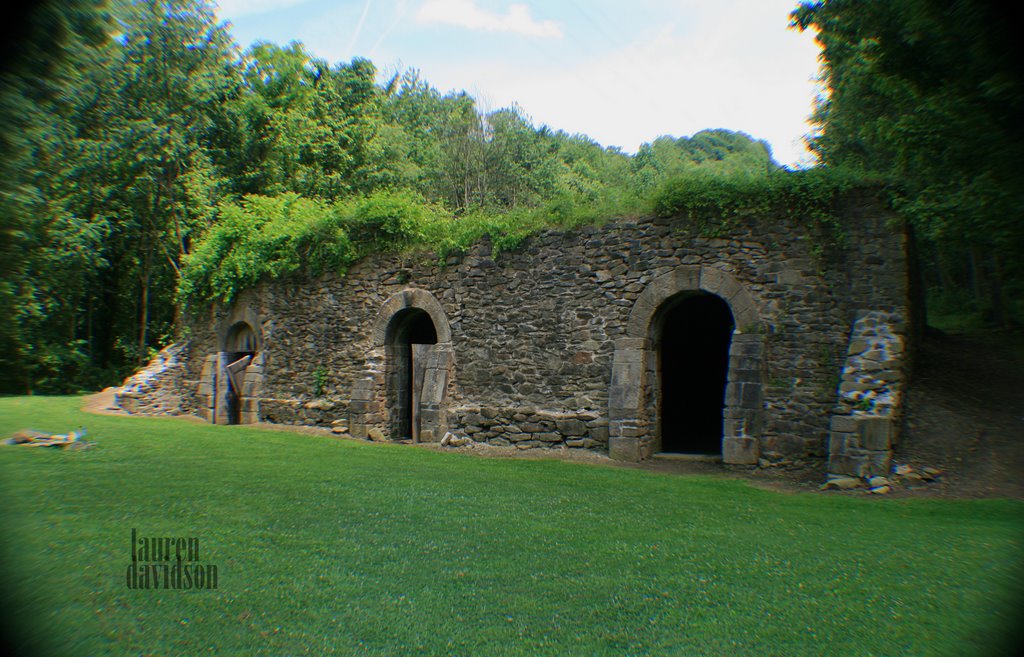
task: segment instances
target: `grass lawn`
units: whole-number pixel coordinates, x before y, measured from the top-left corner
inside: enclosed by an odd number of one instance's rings
[[[170,419],[95,416],[79,412],[80,398],[0,398],[0,438],[24,427],[63,433],[84,424],[97,448],[77,452],[0,445],[0,481],[5,621],[35,655],[627,655],[886,656],[995,654],[1020,616],[1024,504],[1005,500],[899,500],[839,494],[780,494],[722,478],[672,476],[628,469],[543,460],[490,459],[245,427],[218,427]],[[126,587],[132,528],[142,536],[196,537],[200,542],[200,562],[217,565],[217,590],[133,590]]]

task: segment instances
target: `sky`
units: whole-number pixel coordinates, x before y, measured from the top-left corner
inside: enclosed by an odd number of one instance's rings
[[[641,144],[663,135],[686,137],[704,129],[721,128],[743,132],[769,143],[776,161],[787,166],[807,166],[813,162],[801,139],[811,130],[807,122],[816,95],[819,48],[812,34],[788,29],[788,15],[798,0],[219,0],[218,17],[230,24],[230,32],[243,50],[257,41],[304,43],[308,52],[333,64],[359,57],[371,59],[384,77],[411,69],[440,91],[468,91],[485,112],[518,104],[535,125],[587,135],[601,144],[634,153]]]

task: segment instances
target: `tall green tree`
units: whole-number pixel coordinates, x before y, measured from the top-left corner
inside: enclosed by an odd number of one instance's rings
[[[997,323],[1009,321],[1007,299],[1024,290],[1024,273],[1019,256],[1024,250],[1024,129],[1019,117],[1024,115],[1024,60],[1015,22],[1006,18],[1006,5],[975,0],[826,0],[802,3],[790,16],[796,29],[814,29],[823,48],[821,77],[827,88],[812,118],[817,129],[809,144],[826,165],[856,168],[885,176],[895,184],[897,205],[913,222],[924,244],[925,265],[932,284],[947,293],[966,287]]]
[[[63,391],[89,364],[88,348],[81,339],[83,299],[88,297],[90,274],[98,261],[97,250],[104,228],[91,220],[82,220],[64,204],[70,192],[64,173],[74,149],[68,147],[74,131],[69,121],[67,89],[74,83],[78,66],[108,41],[106,13],[102,1],[73,0],[66,2],[28,3],[14,7],[7,20],[14,25],[3,45],[0,75],[0,220],[0,315],[5,318],[0,330],[0,392]]]
[[[135,339],[128,348],[138,363],[146,358],[151,339],[151,324],[166,334],[173,319],[172,293],[183,255],[188,253],[191,239],[210,223],[224,184],[211,162],[208,149],[214,138],[219,114],[240,83],[233,44],[223,25],[217,23],[211,5],[205,0],[139,0],[123,6],[117,14],[121,31],[110,73],[116,87],[109,118],[105,147],[109,149],[109,162],[115,176],[109,196],[113,239],[108,242],[108,257],[119,281],[131,280],[135,311]]]

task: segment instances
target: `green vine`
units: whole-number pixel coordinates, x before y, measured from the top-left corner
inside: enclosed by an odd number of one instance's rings
[[[326,389],[328,378],[328,373],[325,367],[319,365],[313,373],[313,396],[317,398],[324,396]]]
[[[735,234],[749,216],[774,217],[804,223],[809,250],[824,272],[829,251],[846,246],[846,235],[836,209],[840,193],[869,181],[837,170],[816,169],[796,172],[773,170],[761,173],[708,174],[697,171],[667,182],[646,198],[624,191],[584,200],[560,195],[539,206],[501,211],[479,210],[457,216],[411,191],[381,191],[332,204],[291,193],[273,197],[253,196],[220,207],[217,221],[185,260],[177,296],[186,309],[220,301],[229,304],[242,291],[264,280],[300,276],[316,276],[330,271],[343,274],[352,263],[368,254],[386,252],[434,251],[441,260],[451,253],[462,253],[486,236],[492,240],[492,256],[517,249],[527,238],[549,228],[568,230],[625,216],[638,217],[647,214],[668,218],[685,217],[703,237],[725,238]]]
[[[694,174],[668,181],[652,197],[652,208],[655,215],[663,218],[684,217],[692,223],[700,235],[706,237],[721,237],[733,234],[745,216],[769,216],[804,223],[811,254],[821,262],[831,249],[841,249],[846,246],[847,236],[837,211],[837,202],[841,194],[857,186],[878,183],[860,175],[834,169],[817,168],[803,171],[774,170],[761,174],[708,175]]]

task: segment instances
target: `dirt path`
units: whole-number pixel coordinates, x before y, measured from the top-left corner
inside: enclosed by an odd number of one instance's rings
[[[107,388],[100,392],[89,395],[84,397],[81,410],[89,413],[107,415],[129,415],[124,411],[115,405],[115,388]]]
[[[911,488],[896,487],[889,497],[948,497],[952,498],[1007,497],[1024,500],[1024,334],[995,333],[983,336],[931,336],[922,343],[907,399],[904,435],[893,460],[897,463],[908,464],[918,471],[927,466],[941,469],[944,473],[935,482]],[[745,480],[756,486],[784,492],[816,492],[827,474],[824,461],[799,462],[783,467],[731,466],[691,459],[659,458],[635,465],[617,462],[600,453],[575,449],[527,450],[478,444],[454,449],[426,443],[416,448],[451,451],[491,458],[554,459],[680,475],[698,474]],[[114,405],[114,390],[110,388],[84,399],[82,409],[90,413],[126,415]],[[260,428],[333,436],[327,429],[264,424]],[[864,495],[864,490],[852,491],[830,491],[826,494]],[[186,421],[203,422],[194,416],[179,416]]]
[[[1005,332],[993,332],[985,335],[964,336],[948,335],[931,336],[922,343],[908,395],[904,438],[896,451],[897,459],[912,465],[930,465],[944,469],[943,484],[933,492],[962,497],[1011,497],[1024,500],[1024,334]]]

